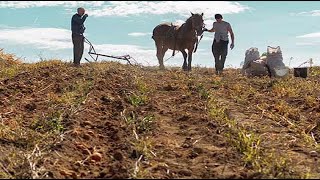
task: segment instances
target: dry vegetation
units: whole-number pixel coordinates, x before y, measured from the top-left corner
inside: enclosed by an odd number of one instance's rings
[[[179,68],[172,68],[162,71],[152,67],[130,66],[112,62],[86,64],[80,68],[75,68],[69,63],[53,60],[30,64],[23,64],[13,56],[0,50],[0,178],[320,178],[320,173],[318,160],[320,151],[320,68],[314,67],[310,69],[309,77],[305,79],[293,77],[292,73],[285,79],[255,78],[246,78],[236,69],[227,69],[223,76],[215,76],[213,69],[195,67],[191,73],[182,72]]]

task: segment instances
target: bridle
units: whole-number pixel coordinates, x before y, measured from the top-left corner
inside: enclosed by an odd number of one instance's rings
[[[196,27],[194,21],[194,16],[196,15],[192,15],[191,19],[192,17],[191,22],[192,26],[192,30],[196,31],[197,36],[199,36],[201,35],[202,33],[199,35],[198,34],[198,31],[202,31],[202,30],[205,26],[204,22],[203,24],[203,19],[201,25]]]
[[[198,45],[200,42],[203,36],[203,28],[205,28],[205,25],[202,21],[201,28],[201,33],[198,34],[199,30],[199,28],[197,27],[195,27],[194,22],[194,18],[193,20],[194,16],[193,18],[194,15],[192,15],[191,19],[192,17],[191,23],[192,21],[192,29],[195,31],[197,40],[196,43],[195,50],[194,48],[194,53],[196,52]],[[198,36],[200,36],[200,39],[198,39]]]

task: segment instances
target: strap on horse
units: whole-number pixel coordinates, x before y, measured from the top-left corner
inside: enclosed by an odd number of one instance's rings
[[[197,31],[196,33],[197,41],[196,42],[196,46],[194,50],[194,54],[195,53],[200,42],[203,37],[203,32],[202,30],[201,36],[197,34]],[[177,37],[179,32],[178,30],[176,37],[174,34],[174,47],[172,55],[172,58],[175,54],[176,47]],[[174,26],[172,24],[171,22],[171,24],[173,28],[173,33],[174,31]],[[198,39],[198,36],[200,36],[200,39]]]
[[[180,28],[179,28],[177,33],[176,34],[175,36],[175,28],[173,24],[171,22],[171,27],[168,31],[167,34],[169,34],[170,30],[172,30],[174,38],[174,46],[172,56],[165,60],[166,61],[170,59],[175,56],[176,45],[178,33],[179,33]],[[196,52],[198,45],[203,37],[203,32],[202,30],[201,36],[197,34],[197,31],[196,34],[197,39],[196,44],[196,46],[194,50],[194,54]],[[198,39],[198,36],[200,36],[200,39]],[[203,28],[205,27],[203,24]]]
[[[200,36],[200,35],[197,34],[197,40],[195,49],[194,50],[194,54],[196,52],[198,45],[200,42],[203,36],[203,31],[204,33],[203,28],[205,28],[205,27],[204,23],[203,26],[201,35],[200,39],[198,41],[198,36]],[[197,33],[197,30],[196,32]]]
[[[171,26],[169,30],[167,32],[166,37],[167,39],[170,34],[170,30],[172,32],[171,35],[173,36],[174,40],[174,45],[173,52],[171,56],[172,57],[170,57],[163,61],[165,62],[169,60],[170,59],[175,56],[176,45],[177,37],[177,33],[179,32],[175,33],[175,27],[171,22]]]
[[[198,36],[197,34],[197,39],[196,46],[194,50],[194,54],[196,52],[198,45],[200,42],[203,36],[203,33],[198,41]]]

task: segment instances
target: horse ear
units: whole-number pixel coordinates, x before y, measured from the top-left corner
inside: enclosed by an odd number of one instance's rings
[[[200,15],[203,16],[205,14],[203,13]]]
[[[192,16],[195,15],[191,12],[190,12]]]

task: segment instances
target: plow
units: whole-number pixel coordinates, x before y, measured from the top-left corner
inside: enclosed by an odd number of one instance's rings
[[[132,59],[137,64],[136,60],[134,58],[127,54],[128,55],[116,56],[103,54],[97,53],[93,45],[88,39],[84,37],[84,42],[85,42],[90,45],[88,53],[91,58],[92,58],[94,62],[97,62],[100,55],[101,56],[111,58],[122,60],[128,61],[127,62],[131,65],[133,65],[130,60]],[[86,58],[84,59],[90,63],[93,62],[91,61]]]

